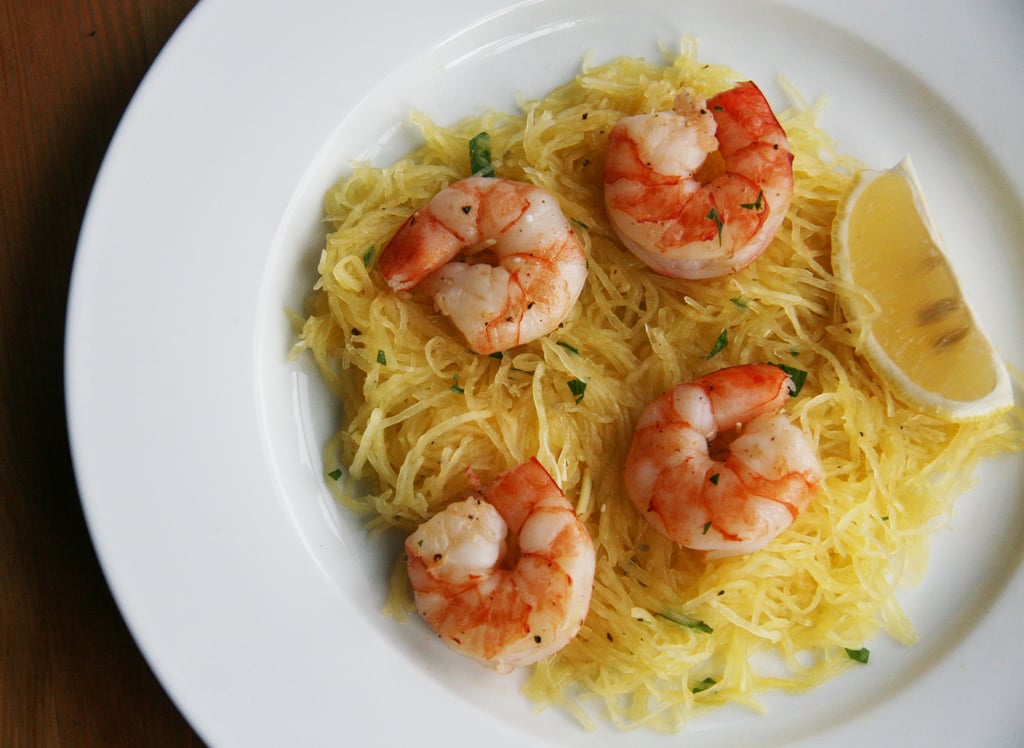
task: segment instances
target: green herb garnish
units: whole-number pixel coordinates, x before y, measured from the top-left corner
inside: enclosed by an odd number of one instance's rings
[[[377,352],[376,360],[378,364],[386,366],[387,364],[387,359],[385,351],[380,348]]]
[[[756,210],[760,211],[763,206],[763,191],[760,191],[755,202],[749,203],[740,204],[742,208]]]
[[[341,478],[343,474],[341,469],[335,469],[327,473],[328,477],[329,477],[333,480],[337,481]]]
[[[716,208],[713,207],[706,216],[706,218],[715,222],[719,244],[722,244],[722,235],[724,222],[718,213]]]
[[[703,621],[679,614],[673,613],[656,612],[654,615],[662,618],[683,627],[692,629],[707,634],[713,633],[713,628]]]
[[[793,384],[793,388],[790,392],[790,396],[796,396],[802,389],[807,379],[808,375],[807,371],[781,364],[774,364],[779,368],[789,375]]]
[[[720,477],[720,474],[716,473],[712,475],[711,475],[709,479],[712,484],[714,485],[718,485]]]
[[[362,256],[362,260],[365,267],[369,268],[373,259],[375,251],[375,246],[371,245],[368,249],[365,250]]]
[[[711,677],[707,677],[691,688],[691,692],[695,694],[700,693],[714,686],[718,682]]]
[[[855,650],[848,648],[844,648],[846,653],[850,659],[863,664],[868,664],[870,653],[867,648],[862,648]]]
[[[582,401],[587,385],[587,383],[578,379],[571,379],[567,384],[575,399],[575,403],[578,404]]]
[[[749,300],[743,297],[737,297],[733,298],[729,298],[731,302],[740,309],[745,311],[749,304]]]
[[[472,138],[469,143],[469,151],[470,167],[472,176],[494,177],[495,173],[491,157],[490,142],[490,135],[486,132],[481,132]]]
[[[579,350],[575,347],[568,343],[561,341],[557,341],[556,344],[564,348],[575,355],[579,355]]]
[[[723,350],[728,345],[728,334],[726,329],[723,329],[717,338],[713,346],[707,355],[705,360],[709,360]]]

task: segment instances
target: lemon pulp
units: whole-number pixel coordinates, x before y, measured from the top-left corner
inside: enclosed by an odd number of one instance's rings
[[[921,190],[908,158],[891,170],[865,173],[839,213],[833,247],[840,275],[870,293],[881,309],[870,322],[871,342],[867,354],[881,375],[891,380],[903,396],[954,418],[971,417],[1007,407],[1013,402],[1006,371],[985,334],[977,324],[965,299],[923,202]]]

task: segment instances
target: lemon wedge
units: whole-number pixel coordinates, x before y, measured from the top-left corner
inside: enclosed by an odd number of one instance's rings
[[[954,421],[976,420],[1013,407],[1013,392],[1009,374],[1001,358],[977,322],[961,292],[956,276],[944,253],[942,240],[924,201],[923,192],[908,156],[890,170],[862,171],[853,188],[839,206],[832,233],[832,267],[839,278],[862,289],[868,296],[850,295],[842,301],[845,315],[868,325],[863,353],[873,368],[902,399],[926,411]]]

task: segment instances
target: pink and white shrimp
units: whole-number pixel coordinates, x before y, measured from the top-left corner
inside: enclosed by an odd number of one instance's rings
[[[437,194],[407,220],[381,252],[379,267],[392,291],[406,291],[419,287],[432,297],[437,309],[448,316],[476,353],[487,354],[502,351],[548,334],[566,319],[583,288],[587,275],[587,255],[554,196],[534,185],[501,178],[473,177],[456,182]]]
[[[707,100],[683,91],[676,97],[673,110],[622,118],[609,135],[604,173],[606,210],[614,230],[625,246],[660,274],[672,277],[694,279],[715,277],[739,270],[758,258],[777,233],[787,211],[793,191],[792,155],[786,134],[759,88],[748,80]]]
[[[631,500],[658,531],[684,547],[704,551],[709,559],[758,551],[779,534],[808,506],[823,480],[823,471],[807,436],[779,412],[792,393],[792,380],[786,372],[774,365],[754,364],[729,367],[676,387],[654,400],[639,418],[625,466],[625,484]],[[737,434],[725,448],[724,460],[711,455],[708,444],[724,431]]]
[[[448,646],[501,673],[535,662],[561,649],[577,634],[588,612],[595,570],[595,552],[590,535],[549,473],[535,458],[499,476],[493,484],[471,498],[451,504],[412,533],[406,540],[407,567],[418,611]]]

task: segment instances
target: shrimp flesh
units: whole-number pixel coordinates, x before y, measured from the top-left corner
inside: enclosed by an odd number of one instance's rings
[[[626,247],[659,273],[671,277],[693,279],[710,278],[739,270],[754,261],[768,246],[782,224],[793,192],[792,156],[786,134],[759,88],[748,80],[707,100],[683,90],[676,98],[673,110],[622,118],[609,134],[604,173],[606,208],[614,230]]]
[[[788,526],[807,507],[823,480],[823,470],[805,434],[778,412],[792,393],[792,379],[780,368],[766,363],[728,367],[686,384],[678,385],[653,401],[639,418],[625,466],[625,484],[631,500],[658,531],[684,547],[704,551],[709,559],[758,551]],[[723,432],[736,432],[721,460],[709,453],[709,443]]]
[[[561,649],[577,634],[588,612],[595,570],[595,552],[590,535],[553,479],[535,458],[499,476],[495,483],[466,500],[455,502],[420,526],[406,539],[407,566],[417,608],[424,619],[450,647],[501,673],[533,663]]]
[[[533,185],[502,178],[472,177],[451,184],[413,214],[383,249],[378,264],[392,291],[407,291],[419,286],[433,298],[437,310],[449,317],[475,352],[493,354],[546,335],[564,321],[582,290],[587,276],[587,255],[553,194]]]

